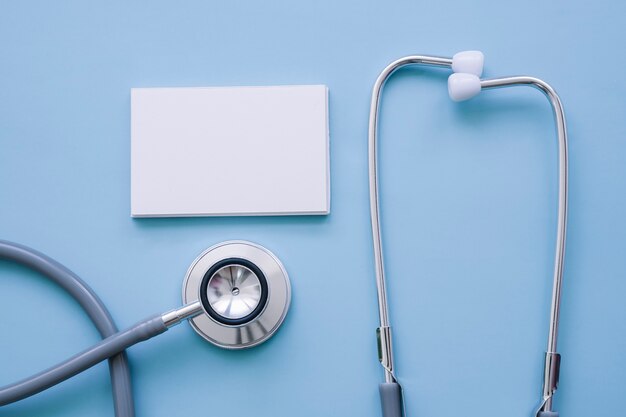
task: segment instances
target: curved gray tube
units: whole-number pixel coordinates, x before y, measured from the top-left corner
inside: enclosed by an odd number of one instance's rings
[[[139,323],[128,329],[110,336],[88,349],[55,366],[16,383],[0,389],[0,406],[17,401],[42,391],[67,379],[89,368],[102,361],[123,351],[133,345],[167,331],[163,318],[159,315]]]
[[[0,240],[0,259],[8,260],[23,265],[40,273],[54,282],[61,287],[77,301],[92,321],[100,334],[104,338],[115,334],[118,330],[105,306],[92,289],[85,284],[76,274],[52,259],[28,247],[6,241]],[[135,414],[128,361],[126,356],[123,352],[109,358],[109,365],[114,399],[115,415],[119,417],[134,417]],[[4,389],[0,389],[0,396],[5,396]]]
[[[537,417],[558,417],[559,415],[559,413],[555,411],[540,411],[539,413],[538,411]]]

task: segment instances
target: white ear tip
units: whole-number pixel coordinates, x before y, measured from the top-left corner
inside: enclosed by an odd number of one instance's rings
[[[482,74],[484,61],[484,56],[482,52],[478,51],[465,51],[457,53],[453,56],[452,69],[455,73],[467,73],[477,75],[479,78]]]
[[[448,89],[450,97],[453,101],[463,101],[471,98],[478,94],[481,90],[481,81],[477,75],[465,73],[453,73],[448,80]]]

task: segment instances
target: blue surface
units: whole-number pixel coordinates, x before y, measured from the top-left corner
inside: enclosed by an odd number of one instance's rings
[[[389,61],[412,52],[450,55],[462,49],[483,49],[488,77],[524,73],[550,81],[563,98],[570,131],[570,208],[560,344],[564,367],[556,404],[563,417],[622,414],[626,366],[625,302],[626,110],[623,51],[625,2],[531,2],[494,6],[492,2],[338,1],[169,2],[159,1],[2,2],[0,12],[0,238],[27,244],[59,260],[84,278],[101,295],[120,327],[179,305],[181,281],[191,261],[206,247],[226,239],[249,239],[268,247],[280,257],[292,277],[293,305],[284,327],[266,344],[245,352],[227,352],[207,344],[185,324],[130,351],[139,416],[379,416],[377,385],[381,378],[374,341],[377,316],[368,206],[366,142],[369,96],[375,77]],[[398,374],[404,385],[408,415],[436,417],[502,415],[528,417],[539,400],[549,307],[556,217],[556,145],[548,102],[534,89],[498,90],[461,105],[448,101],[443,71],[405,70],[389,81],[382,117],[381,156],[384,236]],[[129,91],[130,87],[307,84],[324,83],[330,87],[332,207],[328,217],[156,219],[129,218]],[[25,377],[94,343],[99,336],[69,297],[41,278],[4,262],[0,266],[0,385]],[[36,397],[0,409],[2,416],[112,416],[107,366],[101,365]]]

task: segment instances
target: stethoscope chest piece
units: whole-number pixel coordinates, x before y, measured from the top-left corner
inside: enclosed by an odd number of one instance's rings
[[[281,262],[268,250],[251,242],[239,241],[230,241],[218,244],[206,250],[194,261],[187,273],[183,286],[183,301],[184,305],[200,302],[205,313],[192,318],[190,322],[195,331],[212,344],[229,349],[247,348],[260,344],[272,336],[283,322],[289,308],[291,295],[289,278]]]

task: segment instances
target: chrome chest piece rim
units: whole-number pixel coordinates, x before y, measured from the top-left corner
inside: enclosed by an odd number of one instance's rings
[[[291,292],[289,278],[283,266],[276,256],[266,249],[254,243],[243,241],[228,241],[216,245],[206,250],[193,262],[186,275],[183,286],[183,304],[200,302],[205,313],[195,317],[189,321],[195,331],[212,344],[229,349],[239,349],[255,346],[269,339],[278,329],[284,320],[290,304]]]

